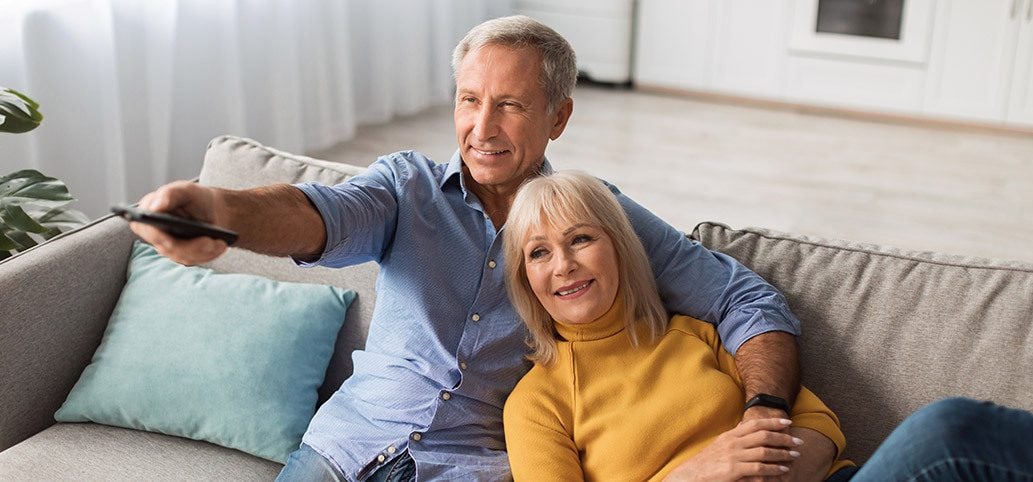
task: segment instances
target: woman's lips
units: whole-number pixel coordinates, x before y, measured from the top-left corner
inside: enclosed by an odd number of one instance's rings
[[[587,280],[568,285],[559,289],[554,292],[555,295],[562,300],[568,300],[575,299],[587,293],[590,287],[594,284],[594,280]]]

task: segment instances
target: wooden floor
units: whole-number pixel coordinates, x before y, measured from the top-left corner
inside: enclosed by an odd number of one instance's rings
[[[590,86],[577,88],[573,118],[562,137],[550,145],[547,155],[557,169],[581,169],[613,182],[627,194],[682,230],[689,231],[700,221],[719,221],[735,227],[757,226],[803,234],[958,254],[1033,261],[1033,136],[885,123],[691,100],[672,96]],[[447,162],[455,148],[451,107],[441,107],[387,124],[361,128],[356,139],[311,156],[366,166],[382,153],[416,148],[440,162]]]

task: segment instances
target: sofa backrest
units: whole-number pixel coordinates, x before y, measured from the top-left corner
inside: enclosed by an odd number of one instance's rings
[[[839,416],[847,439],[847,457],[863,462],[902,419],[927,402],[950,396],[964,396],[1032,410],[1033,400],[1033,265],[896,249],[872,245],[820,239],[754,228],[736,230],[715,222],[698,225],[692,236],[707,247],[733,256],[779,288],[802,323],[801,349],[804,385],[816,392]]]
[[[370,263],[339,269],[297,267],[289,258],[270,257],[231,247],[228,253],[208,265],[217,271],[255,274],[283,281],[319,283],[333,285],[356,291],[358,296],[348,310],[344,325],[339,334],[327,375],[319,393],[320,404],[327,399],[352,372],[352,351],[365,347],[365,341],[376,297],[375,281],[378,270],[377,264]],[[364,171],[364,168],[318,160],[276,150],[249,139],[223,135],[211,141],[207,150],[199,182],[206,185],[235,189],[242,189],[278,183],[295,183],[315,181],[330,185],[336,184]]]

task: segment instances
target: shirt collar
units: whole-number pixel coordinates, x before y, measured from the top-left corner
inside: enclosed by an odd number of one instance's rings
[[[446,183],[451,179],[458,176],[460,180],[460,184],[463,188],[465,194],[465,185],[462,180],[462,160],[460,150],[457,149],[450,160],[447,166],[439,186],[443,188]]]
[[[450,160],[440,182],[439,187],[444,188],[445,184],[449,182],[452,178],[458,177],[460,186],[464,195],[468,193],[462,174],[462,169],[463,161],[461,155],[461,151],[457,149]],[[547,158],[544,158],[539,172],[544,175],[552,174],[554,170]]]

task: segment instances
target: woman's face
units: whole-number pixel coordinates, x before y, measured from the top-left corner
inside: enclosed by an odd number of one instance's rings
[[[590,323],[606,313],[613,304],[618,289],[619,277],[617,255],[611,239],[601,228],[585,224],[575,224],[564,227],[539,226],[531,230],[523,249],[526,272],[531,287],[540,302],[553,318],[571,324]]]

